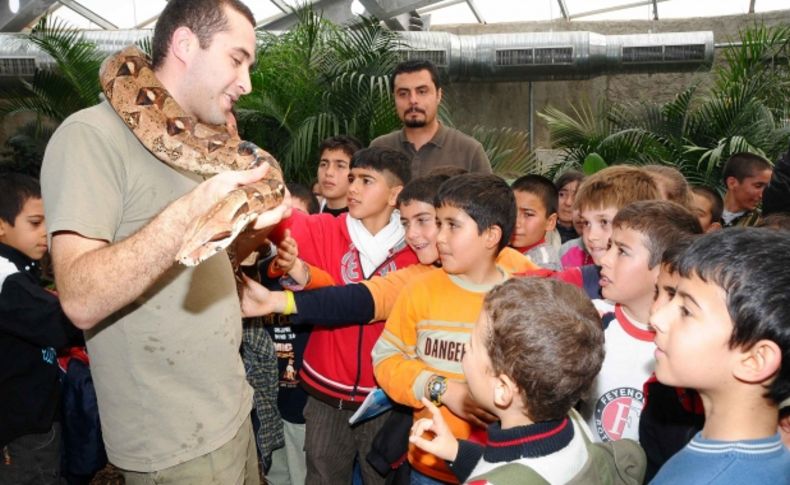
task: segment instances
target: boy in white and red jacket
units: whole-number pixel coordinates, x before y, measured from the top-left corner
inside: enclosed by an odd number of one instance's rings
[[[322,214],[310,216],[295,211],[292,217],[283,222],[270,237],[275,242],[289,229],[292,237],[298,242],[300,256],[303,260],[328,272],[338,284],[353,283],[417,263],[417,257],[405,243],[404,232],[395,208],[398,194],[410,178],[410,160],[404,155],[393,150],[381,148],[368,148],[356,152],[352,158],[348,202],[349,212],[336,218]],[[351,428],[347,420],[376,386],[370,353],[384,326],[383,322],[369,323],[327,327],[315,326],[308,341],[300,374],[301,384],[310,395],[304,413],[306,426],[305,449],[307,456],[307,483],[351,481],[354,457],[367,455],[374,437],[387,418],[388,412]],[[365,484],[383,483],[383,478],[364,460],[359,460]]]

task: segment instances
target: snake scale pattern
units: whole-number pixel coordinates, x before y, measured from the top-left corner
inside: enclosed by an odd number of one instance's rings
[[[267,161],[271,167],[266,178],[233,191],[213,206],[207,213],[193,221],[186,234],[176,259],[186,266],[194,266],[229,246],[244,229],[262,213],[281,204],[285,191],[281,168],[275,158],[254,144],[240,139],[234,126],[205,124],[190,116],[180,107],[154,75],[148,56],[135,46],[130,46],[105,60],[100,71],[100,81],[104,94],[119,116],[146,148],[161,161],[175,168],[206,176],[229,170],[246,170]]]

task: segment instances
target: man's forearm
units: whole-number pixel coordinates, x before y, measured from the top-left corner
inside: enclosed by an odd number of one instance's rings
[[[148,288],[168,269],[174,264],[175,258],[190,219],[189,198],[180,198],[167,207],[148,224],[126,239],[114,244],[98,247],[69,258],[69,255],[84,238],[73,234],[56,234],[53,239],[53,257],[56,279],[64,311],[78,328],[89,329],[114,312],[128,305]]]

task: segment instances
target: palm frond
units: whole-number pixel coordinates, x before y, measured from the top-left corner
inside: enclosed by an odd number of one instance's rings
[[[494,128],[477,125],[471,129],[470,135],[481,143],[491,163],[493,172],[507,179],[514,179],[529,173],[544,174],[546,170],[530,149],[528,132],[509,128]]]

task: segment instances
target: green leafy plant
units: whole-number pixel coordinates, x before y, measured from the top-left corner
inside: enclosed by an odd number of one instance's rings
[[[742,151],[753,152],[774,160],[786,148],[790,133],[787,116],[790,97],[790,72],[787,64],[790,30],[787,26],[770,28],[759,26],[741,32],[742,42],[725,54],[728,63],[715,69],[716,84],[704,93],[694,84],[666,103],[602,103],[595,107],[584,104],[573,106],[569,113],[550,107],[538,114],[547,122],[554,146],[563,149],[563,161],[555,171],[580,167],[591,153],[597,153],[608,165],[620,163],[643,164],[654,163],[672,165],[679,169],[691,183],[721,187],[721,167],[730,155]]]
[[[323,139],[331,135],[346,134],[356,136],[365,144],[375,137],[393,130],[400,125],[392,103],[389,74],[399,60],[396,49],[401,43],[396,34],[383,28],[376,20],[368,19],[351,28],[343,29],[323,19],[319,13],[308,7],[296,11],[300,19],[293,29],[279,35],[261,32],[257,66],[252,75],[253,92],[241,99],[238,105],[239,129],[243,136],[267,149],[281,161],[287,179],[306,183],[314,176],[318,146]]]
[[[514,179],[526,173],[534,173],[541,174],[547,171],[529,148],[529,141],[528,132],[509,128],[494,128],[478,125],[470,129],[470,135],[481,143],[491,163],[493,172],[507,179]]]
[[[37,127],[41,129],[46,121],[59,123],[71,114],[81,109],[98,103],[101,90],[98,78],[98,70],[104,57],[98,50],[95,44],[84,39],[79,31],[73,30],[61,21],[42,18],[26,38],[51,57],[54,62],[54,67],[37,70],[31,82],[21,81],[20,85],[0,90],[0,116],[24,112],[35,114]]]

